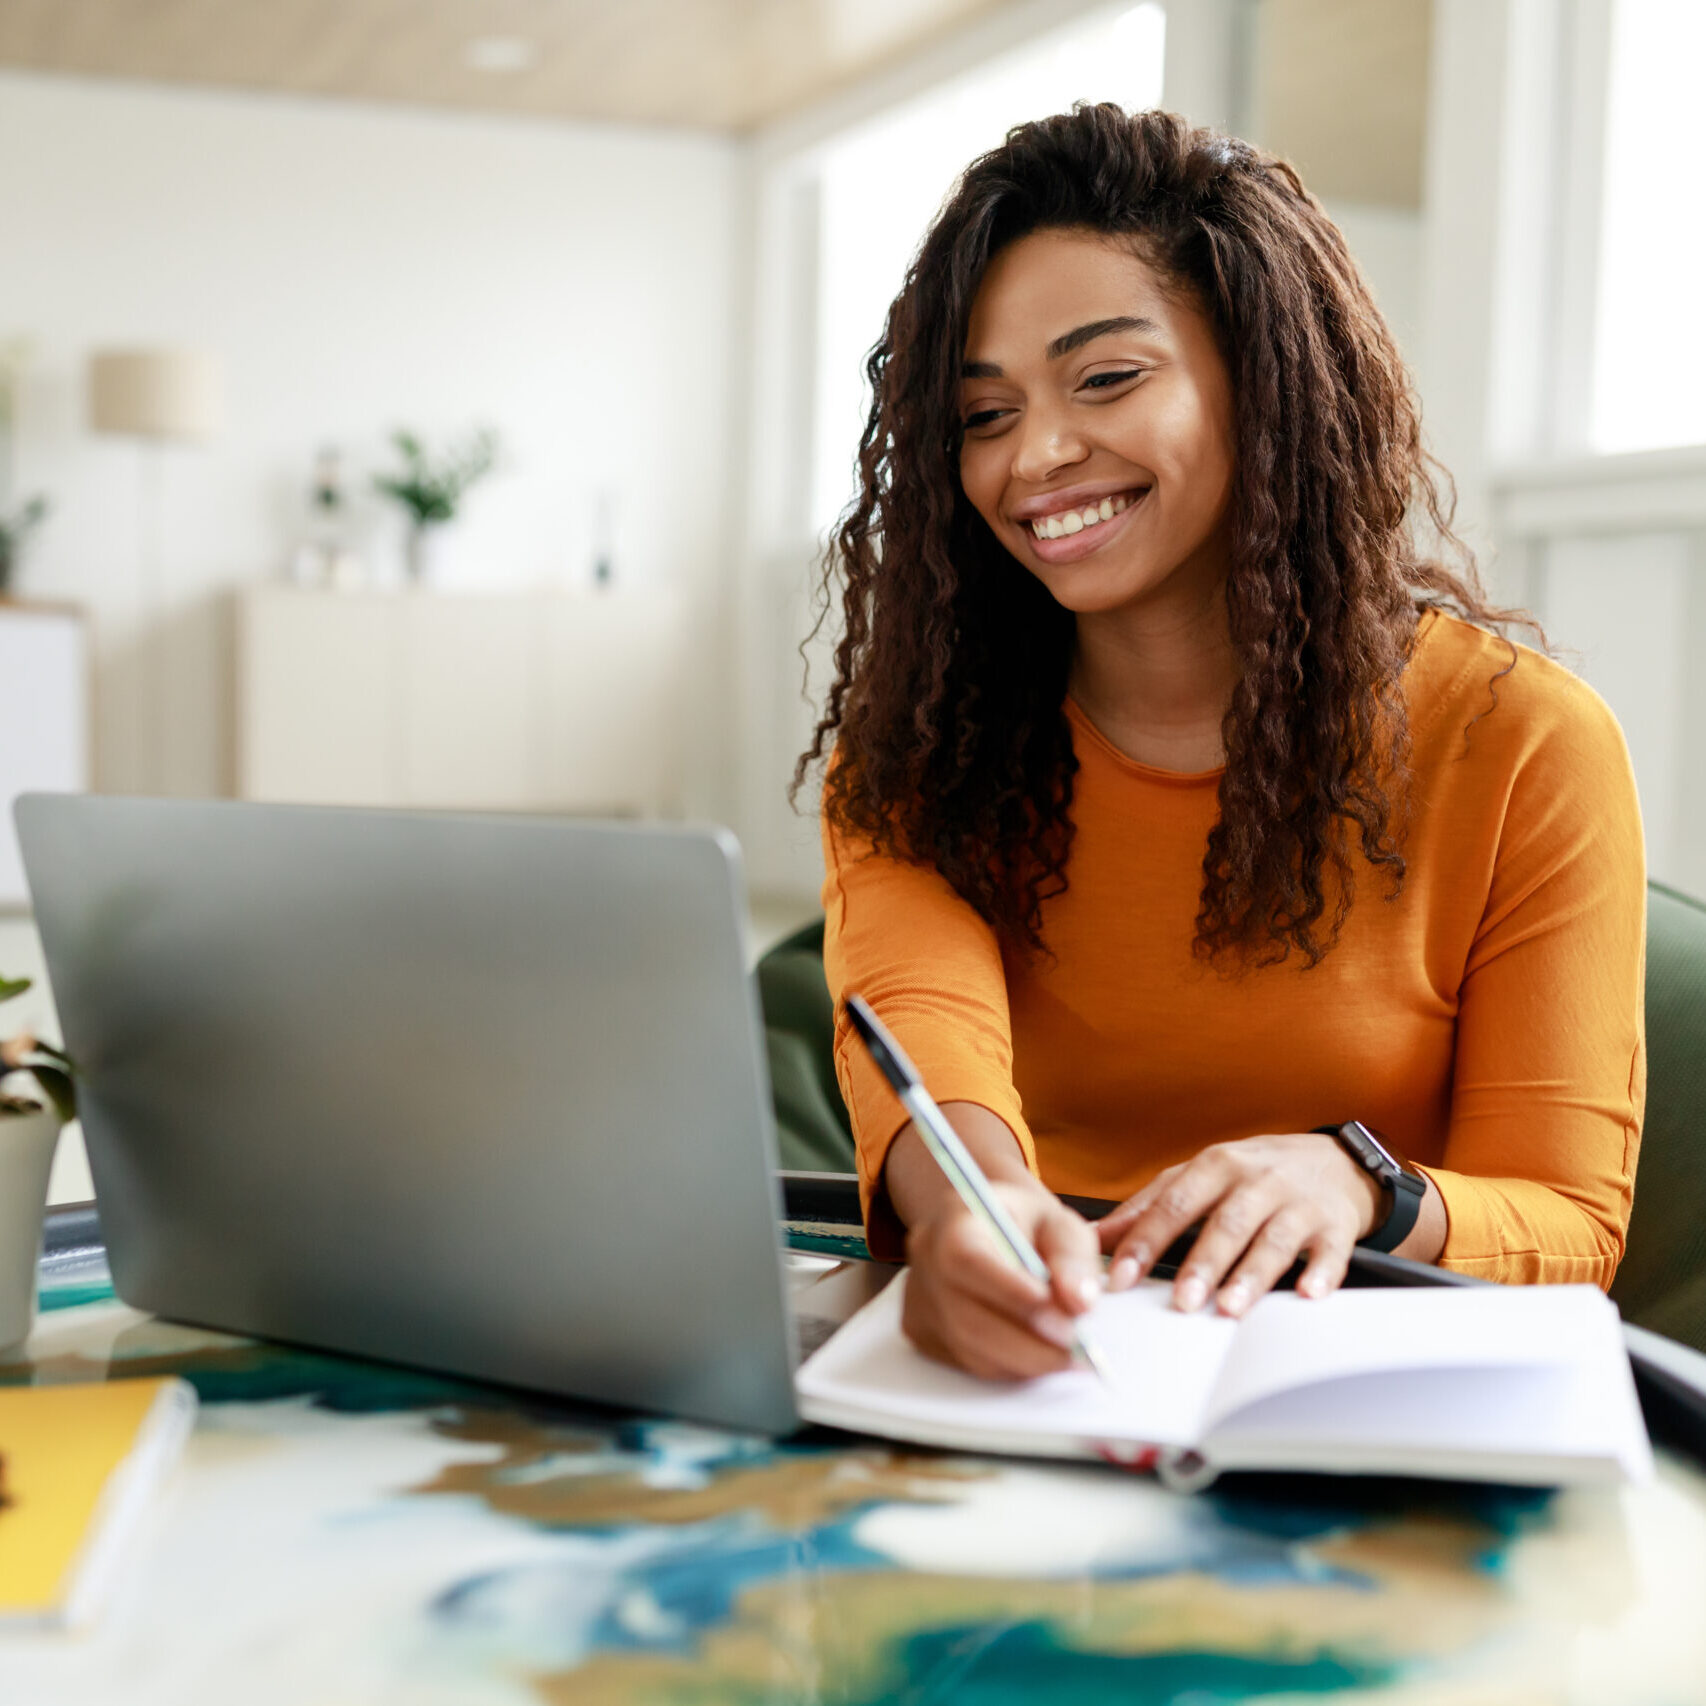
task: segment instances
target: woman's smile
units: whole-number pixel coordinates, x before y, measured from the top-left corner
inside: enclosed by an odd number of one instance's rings
[[[1152,488],[1143,486],[1100,497],[1098,501],[1080,500],[1021,521],[1021,528],[1035,557],[1048,564],[1072,563],[1089,556],[1120,535]]]

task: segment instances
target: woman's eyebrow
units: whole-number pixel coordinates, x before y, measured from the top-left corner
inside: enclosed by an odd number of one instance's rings
[[[1116,332],[1154,333],[1161,330],[1155,322],[1143,316],[1121,316],[1100,320],[1082,325],[1052,341],[1045,352],[1049,360],[1060,359],[1099,337]]]
[[[1048,360],[1058,360],[1100,337],[1116,332],[1155,333],[1161,329],[1153,320],[1140,316],[1117,316],[1084,324],[1054,339],[1047,347],[1045,354]],[[1004,377],[1002,368],[996,363],[967,361],[962,365],[961,376],[970,379],[988,379]]]

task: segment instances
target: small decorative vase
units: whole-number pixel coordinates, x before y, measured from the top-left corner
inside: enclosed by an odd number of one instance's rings
[[[409,584],[416,588],[429,587],[443,580],[450,553],[451,533],[449,523],[430,523],[412,528],[408,536],[406,561]]]
[[[33,1112],[0,1114],[0,1352],[17,1346],[29,1335],[35,1315],[37,1280],[50,1171],[61,1124],[58,1114],[50,1105]]]

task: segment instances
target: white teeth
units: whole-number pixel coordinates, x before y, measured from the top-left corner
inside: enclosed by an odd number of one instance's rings
[[[1044,539],[1053,539],[1075,534],[1106,521],[1126,510],[1134,500],[1131,495],[1122,494],[1112,497],[1105,497],[1096,504],[1088,505],[1079,511],[1064,511],[1031,521],[1034,536]]]

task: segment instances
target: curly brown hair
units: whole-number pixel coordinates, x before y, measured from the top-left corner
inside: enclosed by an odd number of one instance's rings
[[[1067,886],[1075,757],[1064,706],[1076,621],[996,539],[961,489],[959,384],[969,314],[987,265],[1002,248],[1037,230],[1076,229],[1122,241],[1198,304],[1214,327],[1235,395],[1235,465],[1226,603],[1240,675],[1223,726],[1226,762],[1205,859],[1194,950],[1205,959],[1268,964],[1299,950],[1311,967],[1334,945],[1355,895],[1352,843],[1394,896],[1402,886],[1409,733],[1400,683],[1424,608],[1446,608],[1489,628],[1526,617],[1487,605],[1473,565],[1450,531],[1450,487],[1422,447],[1419,410],[1397,347],[1337,229],[1286,162],[1163,111],[1130,114],[1107,102],[1019,126],[966,170],[918,250],[866,366],[873,398],[858,453],[859,486],[825,554],[823,615],[842,576],[844,625],[824,713],[796,769],[795,790],[834,740],[822,805],[830,826],[884,853],[933,866],[1017,954],[1043,949],[1043,903]],[[1417,550],[1410,518],[1420,516],[1457,567]]]

